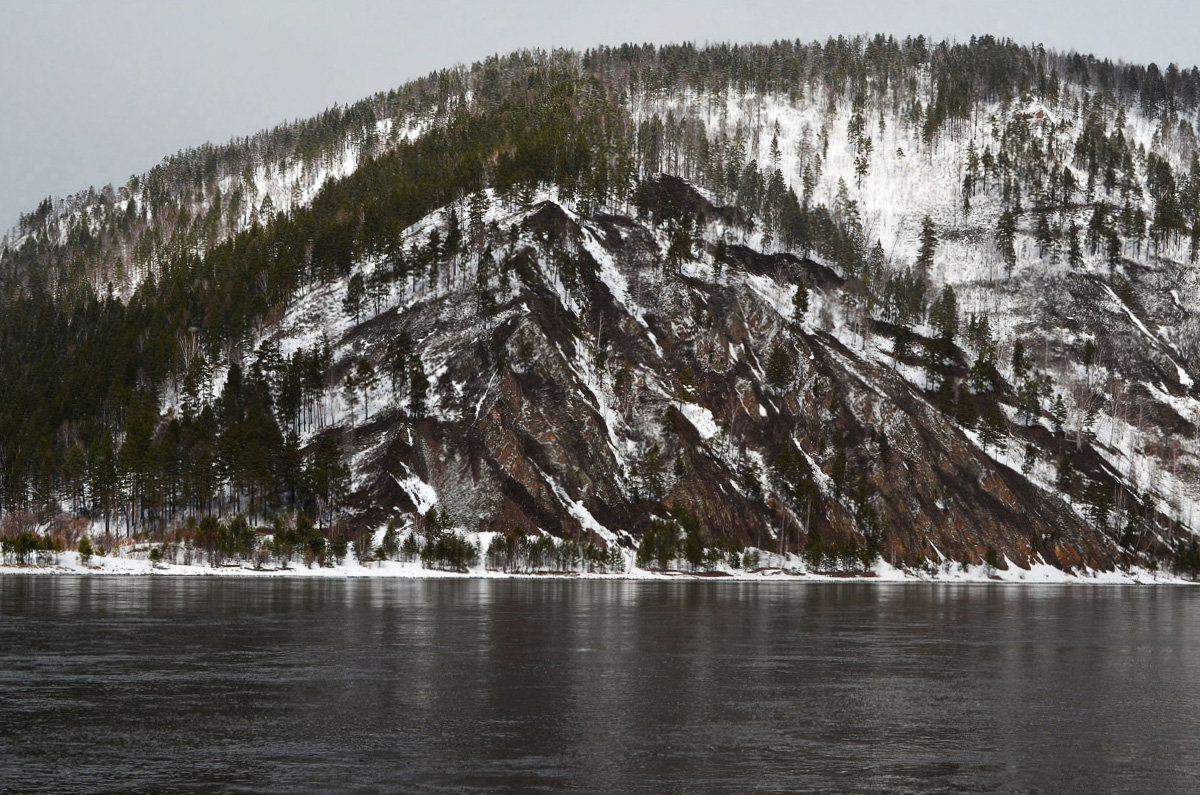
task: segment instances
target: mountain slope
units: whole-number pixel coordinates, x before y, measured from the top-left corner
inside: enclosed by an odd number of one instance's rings
[[[108,529],[214,547],[237,514],[282,533],[315,519],[323,536],[354,539],[361,553],[389,524],[427,548],[458,530],[501,540],[545,532],[592,549],[640,546],[643,563],[713,565],[747,546],[777,555],[805,552],[807,567],[861,570],[873,561],[1075,566],[1194,566],[1200,320],[1195,302],[1200,215],[1196,70],[1130,67],[983,38],[962,46],[876,38],[735,48],[627,48],[510,56],[443,73],[330,118],[314,167],[290,145],[230,145],[195,182],[147,199],[151,180],[134,180],[120,196],[49,205],[24,220],[4,249],[0,470],[11,527],[74,512]],[[260,140],[291,141],[284,127]]]
[[[797,551],[811,531],[829,543],[876,545],[894,561],[937,559],[937,553],[980,563],[989,545],[1015,560],[1026,561],[1032,551],[1050,560],[1104,560],[1107,553],[1078,516],[978,450],[968,436],[883,363],[866,361],[820,327],[816,311],[799,324],[793,323],[793,281],[806,286],[814,302],[833,298],[842,281],[828,269],[787,255],[763,256],[741,248],[722,269],[706,253],[673,272],[656,264],[666,243],[654,229],[618,215],[582,220],[550,200],[502,219],[501,231],[518,230],[501,270],[511,268],[511,286],[491,285],[494,307],[477,301],[472,286],[458,286],[401,311],[387,310],[346,334],[347,356],[384,366],[387,343],[403,334],[421,341],[418,354],[435,372],[429,416],[408,425],[378,398],[374,423],[354,435],[366,458],[363,475],[376,481],[364,491],[387,496],[403,509],[417,510],[420,497],[401,488],[387,488],[415,474],[447,502],[455,526],[473,526],[484,517],[488,528],[536,527],[564,537],[611,541],[627,532],[640,536],[657,503],[696,516],[709,543]],[[554,269],[553,256],[578,255],[593,271],[584,271],[576,286]],[[485,507],[454,504],[462,491],[486,490],[500,501]],[[788,363],[774,380],[766,374],[774,351]],[[362,507],[386,520],[388,499]],[[1029,528],[1038,527],[1055,543],[1045,544]]]

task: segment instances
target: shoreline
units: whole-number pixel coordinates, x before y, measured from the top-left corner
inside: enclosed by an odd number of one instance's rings
[[[388,580],[574,580],[667,582],[671,581],[757,583],[827,584],[831,583],[1120,586],[1144,585],[1193,586],[1200,582],[1166,572],[1139,569],[1129,570],[1068,572],[1040,563],[1026,570],[1010,563],[1007,569],[988,570],[983,566],[969,566],[964,570],[957,564],[944,564],[934,570],[913,571],[895,568],[880,560],[868,573],[820,573],[769,566],[755,571],[733,570],[693,572],[679,570],[657,571],[635,568],[621,573],[563,572],[506,572],[477,566],[463,572],[424,568],[419,562],[386,561],[364,565],[351,558],[339,565],[310,568],[303,566],[258,569],[242,565],[215,566],[153,563],[143,558],[106,557],[93,559],[95,565],[82,565],[74,553],[61,553],[63,558],[76,558],[47,565],[0,565],[0,576],[73,577],[208,577],[289,579]]]

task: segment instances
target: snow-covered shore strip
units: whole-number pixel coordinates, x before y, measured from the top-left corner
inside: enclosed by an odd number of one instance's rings
[[[307,567],[301,562],[285,568],[271,567],[256,569],[248,565],[188,565],[155,563],[145,559],[114,556],[95,557],[85,566],[74,552],[63,552],[55,564],[22,566],[0,565],[0,575],[75,576],[195,576],[324,578],[347,579],[501,579],[524,580],[568,579],[649,581],[711,581],[800,583],[931,583],[1057,585],[1196,585],[1200,583],[1170,573],[1139,568],[1107,572],[1086,569],[1069,572],[1040,563],[1026,570],[1010,563],[1008,569],[992,569],[983,565],[946,564],[914,570],[896,568],[880,560],[867,574],[824,574],[802,570],[796,557],[789,555],[790,568],[768,567],[751,571],[724,568],[708,572],[670,571],[663,572],[632,567],[621,573],[558,572],[518,573],[493,570],[480,565],[463,572],[424,568],[420,562],[381,561],[364,564],[350,556],[340,565]]]

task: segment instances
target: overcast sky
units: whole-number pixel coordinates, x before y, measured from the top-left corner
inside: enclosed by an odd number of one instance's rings
[[[6,229],[44,197],[124,180],[153,166],[166,154],[207,141],[218,142],[356,100],[436,69],[523,47],[573,47],[636,42],[813,40],[833,34],[882,33],[964,39],[984,32],[1120,60],[1189,66],[1200,62],[1200,3],[1177,0],[1050,2],[1043,0],[770,0],[659,2],[652,0],[611,0],[585,4],[571,0],[425,0],[421,2],[318,2],[291,0],[221,2],[0,0],[0,229]]]

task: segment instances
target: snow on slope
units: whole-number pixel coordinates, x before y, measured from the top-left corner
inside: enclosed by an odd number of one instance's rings
[[[1048,325],[1040,301],[1041,284],[1082,276],[1095,278],[1119,308],[1115,321],[1127,323],[1126,333],[1145,337],[1166,356],[1181,389],[1191,392],[1198,374],[1189,372],[1171,352],[1178,330],[1166,325],[1153,332],[1104,282],[1113,272],[1103,251],[1084,250],[1082,267],[1072,272],[1063,249],[1043,257],[1034,239],[1031,220],[1021,219],[1015,244],[1016,264],[1010,271],[991,240],[1003,206],[995,192],[976,190],[969,214],[963,211],[962,190],[969,146],[996,152],[1005,127],[1023,114],[1045,149],[1062,153],[1067,165],[1082,123],[1078,115],[1084,89],[1064,83],[1057,105],[977,103],[961,136],[940,135],[932,146],[922,141],[922,132],[887,110],[863,109],[864,135],[873,141],[866,175],[858,175],[849,128],[854,109],[848,100],[831,101],[821,86],[795,103],[783,96],[726,93],[723,100],[691,91],[634,100],[630,109],[637,120],[649,119],[652,115],[699,118],[706,124],[710,139],[743,133],[747,151],[765,174],[774,167],[769,153],[772,136],[779,136],[778,166],[788,184],[802,196],[805,167],[819,169],[812,200],[833,207],[841,188],[856,202],[867,245],[878,238],[892,267],[905,267],[917,259],[922,218],[929,216],[940,238],[930,277],[934,285],[954,285],[962,314],[986,313],[1002,353],[1008,354],[1016,339],[1035,333],[1048,349],[1062,351],[1081,348],[1087,338],[1071,327]],[[1123,471],[1134,473],[1133,482],[1156,493],[1175,518],[1194,532],[1200,532],[1200,442],[1191,438],[1177,439],[1179,459],[1169,467],[1149,452],[1154,433],[1111,416],[1112,405],[1100,404],[1097,428],[1124,427],[1116,454],[1127,462]],[[1181,146],[1162,146],[1161,120],[1128,106],[1123,135],[1136,150],[1156,152],[1182,173],[1190,166],[1191,151]],[[834,321],[829,331],[843,343],[897,369],[915,386],[925,387],[923,372],[891,362],[889,342],[875,343],[855,335],[834,301],[826,316]],[[1165,265],[1186,269],[1186,239],[1166,244],[1155,258],[1126,238],[1120,253],[1152,271]],[[1051,366],[1054,393],[1065,397],[1073,426],[1084,422],[1085,408],[1074,403],[1075,369]],[[1194,394],[1179,398],[1157,383],[1145,382],[1151,396],[1194,423],[1199,405]],[[1090,375],[1097,382],[1129,380],[1115,365],[1099,364]],[[1061,220],[1086,230],[1091,210],[1083,204]],[[1097,198],[1119,205],[1122,197],[1097,186]],[[813,296],[810,316],[820,317],[826,296]],[[1002,376],[1013,379],[1005,354],[999,363]],[[766,298],[772,287],[752,281],[751,286]],[[742,235],[748,245],[760,247],[760,234]],[[1178,291],[1171,294],[1181,311],[1196,311],[1180,304]]]

